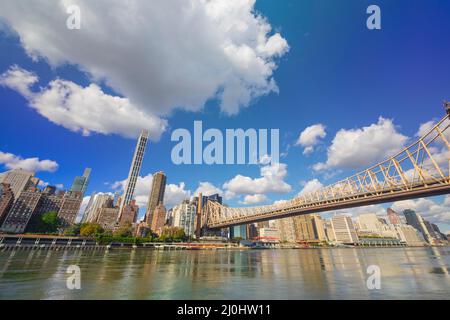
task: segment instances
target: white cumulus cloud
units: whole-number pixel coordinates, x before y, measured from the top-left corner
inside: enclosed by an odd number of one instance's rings
[[[245,196],[243,201],[239,202],[242,204],[247,205],[252,205],[261,204],[268,201],[268,199],[266,195],[262,194],[255,194],[253,195],[247,195]]]
[[[327,151],[327,161],[324,163],[317,163],[313,168],[317,171],[328,169],[347,169],[360,170],[393,156],[403,148],[408,140],[407,137],[398,132],[392,120],[380,117],[377,123],[366,127],[348,130],[342,129],[337,133]]]
[[[52,160],[41,160],[37,157],[29,158],[23,158],[19,156],[13,154],[0,151],[0,164],[4,165],[8,169],[22,169],[37,172],[42,171],[53,172],[58,169],[58,163]]]
[[[319,143],[321,138],[322,139],[326,137],[325,125],[320,124],[316,124],[311,126],[310,126],[303,130],[300,135],[295,145],[304,147],[303,154],[307,155],[312,153],[314,151],[314,147]]]
[[[247,176],[239,175],[224,183],[223,187],[226,191],[225,195],[232,195],[227,197],[229,198],[235,195],[248,195],[274,193],[289,193],[292,189],[290,185],[284,181],[287,175],[287,165],[282,163],[272,163],[274,164],[265,165],[260,168],[260,173],[261,177],[257,178],[251,178]]]
[[[303,189],[299,192],[299,196],[307,194],[318,190],[324,187],[324,186],[318,179],[315,179],[305,182],[302,183],[303,187]]]
[[[194,194],[197,195],[201,192],[203,196],[209,196],[215,194],[223,195],[223,191],[219,188],[213,185],[212,183],[208,182],[199,182],[199,185]]]
[[[126,137],[136,137],[142,128],[149,129],[151,140],[158,140],[166,127],[166,121],[142,111],[131,103],[129,99],[111,95],[104,93],[98,85],[93,83],[85,88],[73,82],[60,79],[51,81],[48,86],[37,91],[32,91],[30,87],[38,81],[38,77],[34,74],[17,66],[13,66],[0,76],[0,85],[6,86],[19,92],[28,100],[29,105],[50,121],[73,131],[88,135],[93,132],[104,134],[116,133]]]
[[[278,90],[272,74],[277,66],[276,59],[284,55],[289,49],[287,41],[278,33],[273,31],[267,19],[254,10],[255,0],[174,0],[170,1],[114,0],[59,0],[27,1],[3,0],[0,15],[3,24],[17,34],[24,49],[34,60],[45,59],[53,67],[72,64],[88,74],[94,81],[104,83],[129,100],[129,104],[136,106],[145,114],[167,115],[175,108],[196,111],[201,110],[208,100],[218,98],[223,113],[236,114],[240,108],[248,106],[253,99]],[[69,30],[66,26],[68,5],[78,5],[81,12],[81,30]]]

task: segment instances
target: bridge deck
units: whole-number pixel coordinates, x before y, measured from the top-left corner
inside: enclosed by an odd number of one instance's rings
[[[426,197],[450,194],[450,184],[443,184],[433,186],[419,187],[415,189],[402,191],[395,191],[391,190],[383,194],[371,195],[363,195],[359,197],[355,194],[352,198],[333,201],[326,201],[313,204],[281,209],[267,213],[257,214],[249,216],[236,218],[231,221],[227,221],[222,223],[208,225],[210,229],[230,227],[238,225],[267,221],[269,220],[285,218],[300,215],[325,212],[370,205]]]

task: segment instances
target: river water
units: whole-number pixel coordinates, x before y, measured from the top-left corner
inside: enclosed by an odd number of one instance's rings
[[[0,252],[0,299],[450,299],[450,247],[438,248],[364,248],[221,251],[157,251],[144,249],[132,251],[124,250],[102,251],[12,251]],[[81,289],[69,290],[67,286],[68,276],[71,283],[75,283],[67,271],[70,265],[79,265]],[[367,280],[371,275],[367,270],[369,266],[379,266],[381,289],[368,289]]]

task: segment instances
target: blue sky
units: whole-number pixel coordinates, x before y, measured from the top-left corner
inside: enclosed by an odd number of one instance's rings
[[[87,21],[80,31],[54,29],[54,25],[66,19],[65,11],[48,1],[40,11],[32,6],[19,8],[15,1],[6,1],[0,16],[0,74],[4,74],[14,66],[35,74],[39,80],[30,88],[34,93],[45,89],[57,78],[85,88],[94,83],[107,95],[127,99],[150,118],[166,121],[167,125],[159,140],[149,143],[141,173],[143,177],[160,170],[166,171],[173,203],[190,191],[192,195],[202,182],[207,182],[225,192],[230,191],[224,184],[239,175],[254,179],[260,178],[261,166],[249,165],[174,165],[171,160],[171,151],[175,143],[170,141],[171,131],[177,128],[192,129],[194,120],[202,120],[205,128],[231,128],[280,129],[281,162],[286,166],[258,197],[247,192],[235,192],[226,202],[233,206],[244,205],[245,196],[267,203],[296,196],[310,180],[326,185],[355,172],[347,158],[324,170],[313,170],[314,164],[327,162],[327,151],[340,129],[365,133],[369,126],[395,137],[386,136],[392,150],[413,139],[421,124],[443,117],[442,99],[450,99],[449,18],[450,3],[443,1],[375,1],[280,1],[258,0],[256,4],[236,5],[241,13],[231,10],[221,16],[221,22],[238,21],[256,28],[272,27],[266,35],[265,44],[275,33],[280,35],[273,51],[259,53],[267,64],[261,69],[251,57],[244,71],[224,64],[213,53],[219,48],[212,45],[210,39],[223,39],[251,47],[256,40],[253,33],[246,31],[230,35],[221,30],[208,31],[195,25],[184,33],[199,48],[177,47],[182,40],[174,41],[180,32],[159,24],[158,12],[167,12],[169,23],[171,14],[164,5],[158,10],[149,11],[153,21],[141,40],[131,32],[124,41],[136,46],[119,45],[125,54],[120,58],[107,48],[114,48],[122,32],[120,24],[105,24],[105,33],[88,30],[92,16],[105,17],[100,0],[97,7],[77,0]],[[94,191],[113,192],[113,184],[126,178],[135,144],[135,132],[140,130],[140,125],[124,134],[131,126],[128,122],[119,133],[116,122],[104,126],[85,135],[69,126],[68,120],[50,120],[44,108],[30,108],[30,99],[10,86],[4,85],[0,87],[2,123],[0,130],[0,151],[26,159],[34,157],[56,161],[59,168],[36,173],[44,181],[69,187],[74,176],[80,175],[85,167],[93,168],[88,194]],[[443,197],[408,203],[430,220],[438,223],[444,231],[450,230],[449,215]],[[302,146],[294,145],[304,128],[321,123],[327,134],[314,145],[314,152],[304,156]],[[368,30],[366,26],[366,9],[372,3],[381,7],[382,30]],[[180,62],[183,69],[158,70],[157,64],[165,65],[165,59]],[[217,92],[230,89],[231,100],[238,96],[236,104],[227,102]],[[127,76],[143,84],[141,91],[126,85]],[[184,12],[174,10],[173,19],[182,25]],[[235,79],[249,88],[244,94],[234,87]],[[82,37],[98,38],[92,50]],[[219,85],[211,96],[208,84],[216,81]],[[95,67],[100,55],[105,63],[98,71]],[[151,94],[154,86],[159,90],[149,98],[146,94],[146,83]],[[249,92],[253,97],[246,103],[239,100]],[[139,57],[152,60],[139,68]],[[239,51],[236,64],[246,61]],[[385,206],[357,210],[379,211]],[[255,13],[267,19],[254,22]],[[195,95],[184,94],[192,87],[197,91]],[[270,79],[276,82],[278,90],[271,88]],[[390,120],[383,126],[379,121],[379,117]],[[4,159],[0,170],[6,170],[8,163]],[[53,14],[61,18],[52,20],[45,15]],[[261,76],[261,72],[268,69],[270,76]],[[41,30],[40,37],[34,38],[35,30]],[[109,114],[105,112],[101,117],[108,120]],[[215,77],[225,71],[219,81]],[[205,82],[195,83],[204,76]],[[145,199],[142,189],[139,199]],[[144,1],[135,1],[138,7]],[[132,59],[128,61],[127,49]]]

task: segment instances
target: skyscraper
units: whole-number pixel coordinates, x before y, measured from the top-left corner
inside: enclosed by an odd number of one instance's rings
[[[394,225],[398,225],[402,223],[401,222],[396,212],[390,208],[388,208],[387,211],[387,215],[390,223]]]
[[[75,178],[72,185],[70,189],[70,191],[75,192],[81,192],[81,193],[83,197],[87,189],[89,182],[90,175],[91,171],[91,168],[86,168],[84,171],[83,176],[79,176],[75,177]]]
[[[147,207],[145,220],[150,227],[152,224],[154,211],[159,204],[163,204],[164,197],[166,184],[166,175],[162,172],[158,172],[153,175],[152,187],[150,192],[149,199]]]
[[[157,207],[156,207],[154,211],[153,216],[151,227],[152,228],[150,229],[158,234],[160,234],[165,224],[166,220],[166,213],[167,213],[166,209],[162,203],[159,203]]]
[[[25,190],[30,182],[31,178],[34,176],[34,172],[29,171],[21,169],[14,169],[3,174],[0,178],[0,182],[7,183],[10,187],[13,193],[16,200],[19,198],[21,192]]]
[[[423,236],[427,242],[431,243],[433,239],[428,230],[421,215],[417,214],[415,211],[407,209],[403,213],[406,219],[407,223],[407,224],[412,226],[422,233]]]
[[[124,194],[123,198],[120,204],[119,212],[121,212],[124,206],[130,204],[131,201],[134,195],[135,188],[138,177],[141,169],[143,158],[144,156],[149,134],[147,130],[142,130],[140,135],[138,139],[134,154],[129,173],[125,187]]]

